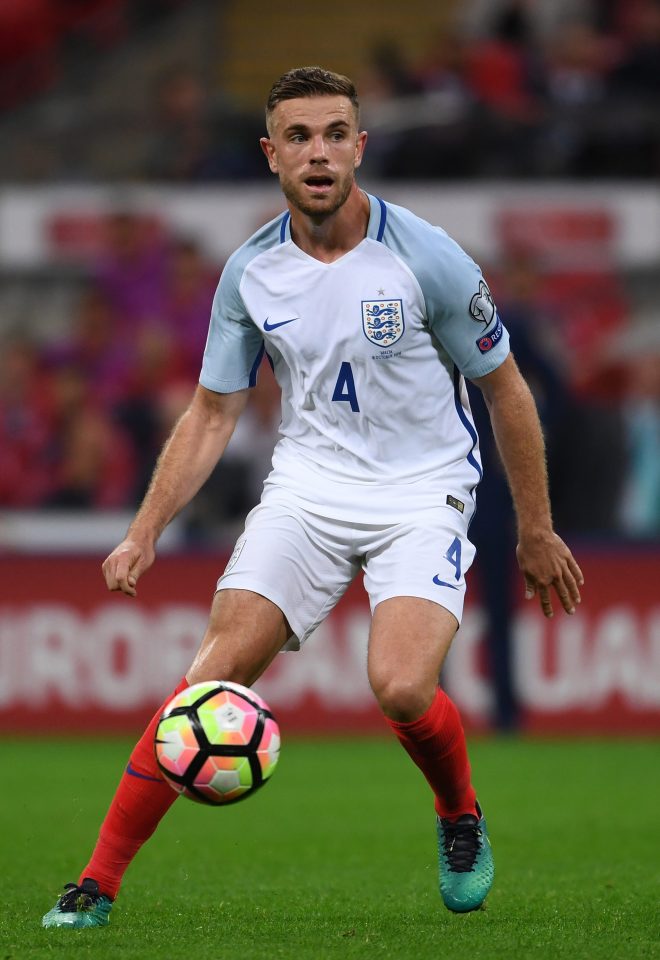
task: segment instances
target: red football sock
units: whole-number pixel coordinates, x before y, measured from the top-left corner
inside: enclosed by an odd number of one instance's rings
[[[188,684],[184,677],[175,690],[164,702],[152,719],[133,751],[101,828],[91,859],[80,875],[79,884],[85,876],[97,880],[101,892],[114,899],[118,892],[124,873],[142,845],[152,835],[160,821],[177,797],[177,793],[165,782],[157,766],[154,753],[154,737],[159,718],[164,708],[173,696],[186,688]]]
[[[398,722],[385,717],[401,743],[427,780],[435,795],[435,807],[438,815],[444,818],[455,819],[464,814],[476,814],[476,794],[471,784],[470,770],[464,733],[458,709],[445,692],[438,688],[433,702],[426,712],[417,720],[410,722]]]

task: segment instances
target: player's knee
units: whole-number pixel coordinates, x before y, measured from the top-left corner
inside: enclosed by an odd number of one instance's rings
[[[434,690],[415,678],[403,676],[387,677],[375,677],[371,676],[370,680],[373,691],[384,714],[389,718],[398,722],[410,722],[419,718],[428,708],[433,698]]]

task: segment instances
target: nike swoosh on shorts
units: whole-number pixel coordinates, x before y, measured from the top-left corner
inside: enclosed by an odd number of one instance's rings
[[[447,587],[451,589],[458,589],[458,586],[452,584],[442,580],[436,575],[432,578],[435,585]]]

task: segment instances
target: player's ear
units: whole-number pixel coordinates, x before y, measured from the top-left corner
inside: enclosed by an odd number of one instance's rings
[[[277,173],[277,163],[275,153],[276,153],[274,143],[267,137],[262,137],[260,140],[260,145],[262,150],[267,158],[270,170],[274,173]]]
[[[362,131],[357,136],[355,158],[355,168],[359,167],[361,164],[364,152],[368,137],[367,131]]]

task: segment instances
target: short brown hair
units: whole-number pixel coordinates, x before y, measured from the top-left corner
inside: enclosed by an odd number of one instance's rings
[[[266,121],[268,125],[273,109],[282,101],[294,99],[318,96],[345,96],[351,101],[357,116],[359,112],[359,103],[356,89],[354,83],[346,76],[326,70],[319,66],[309,66],[292,69],[275,81],[271,88],[266,105]]]

